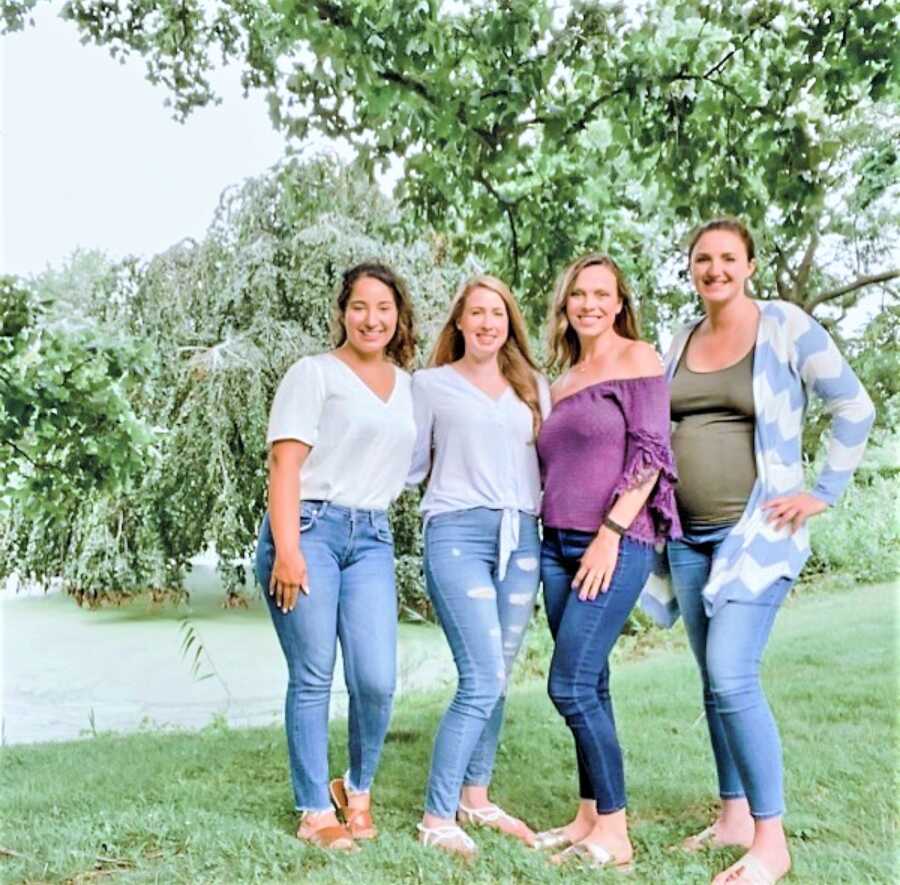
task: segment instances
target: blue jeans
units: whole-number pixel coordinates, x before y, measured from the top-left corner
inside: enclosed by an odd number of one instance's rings
[[[303,501],[298,538],[307,565],[310,595],[299,594],[296,607],[285,615],[267,592],[276,554],[268,514],[264,517],[257,545],[255,567],[287,663],[289,675],[285,708],[285,720],[292,781],[297,811],[319,811],[331,808],[328,786],[328,712],[338,638],[341,644],[345,679],[349,696],[349,791],[369,791],[377,767],[391,715],[396,673],[397,607],[394,578],[393,540],[386,511],[352,509],[322,501]]]
[[[455,817],[462,785],[489,785],[503,716],[507,682],[533,610],[538,583],[540,543],[536,517],[520,512],[519,541],[510,558],[504,580],[498,577],[499,535],[502,511],[483,508],[475,508],[436,515],[428,521],[425,532],[425,570],[428,592],[449,643],[458,672],[458,689],[440,724],[435,739],[426,795],[426,812],[446,819]]]
[[[617,563],[609,589],[592,600],[581,601],[571,584],[586,549],[595,537],[595,533],[573,530],[545,528],[541,556],[541,570],[547,616],[555,647],[551,662],[548,687],[551,699],[573,733],[578,766],[580,798],[595,800],[598,813],[607,814],[623,809],[626,805],[624,770],[609,691],[609,656],[650,572],[652,549],[646,545],[624,537],[620,543]]]
[[[777,611],[793,583],[790,579],[780,579],[753,601],[728,601],[709,618],[705,609],[702,594],[719,547],[732,528],[730,524],[685,532],[682,538],[668,543],[668,556],[673,586],[692,650],[700,669],[707,722],[717,770],[720,796],[724,798],[746,797],[753,817],[761,819],[781,816],[784,812],[782,754],[778,730],[761,687],[759,672],[762,657]]]

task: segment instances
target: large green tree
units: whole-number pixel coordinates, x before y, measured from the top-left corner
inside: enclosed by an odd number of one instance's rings
[[[46,582],[57,576],[77,599],[93,604],[144,590],[180,594],[190,558],[214,546],[228,599],[237,602],[247,582],[245,567],[265,505],[266,472],[265,423],[275,387],[289,365],[300,356],[328,348],[334,294],[344,268],[373,257],[393,264],[411,283],[424,348],[465,268],[450,261],[438,240],[428,235],[408,244],[400,236],[397,207],[357,171],[325,161],[287,163],[224,193],[206,237],[182,242],[145,263],[109,264],[93,253],[78,253],[64,269],[0,289],[1,349],[18,354],[19,374],[1,374],[0,465],[19,464],[17,474],[0,480],[0,501],[9,500],[8,518],[0,526],[0,577],[14,573]],[[394,513],[404,603],[418,605],[418,527],[414,499],[405,499]],[[91,343],[74,339],[90,359],[81,363],[53,337],[40,352],[28,343],[46,334],[28,308],[38,301],[52,305],[52,315],[74,317],[91,332]],[[29,408],[18,436],[6,432],[8,423]],[[99,332],[115,329],[116,350]]]
[[[433,0],[228,0],[212,4],[191,0],[68,0],[62,13],[88,38],[116,54],[138,53],[145,57],[149,79],[165,86],[179,118],[215,99],[209,76],[219,62],[241,64],[245,86],[267,91],[275,124],[301,138],[313,130],[350,142],[369,168],[401,156],[405,170],[399,192],[415,227],[424,223],[444,233],[457,254],[476,253],[523,292],[533,321],[542,313],[547,291],[559,267],[584,247],[600,245],[617,255],[637,280],[651,329],[685,300],[678,243],[693,222],[721,211],[742,215],[761,235],[767,262],[760,276],[760,292],[787,298],[822,316],[897,278],[897,153],[896,0],[759,0],[742,4],[661,0],[615,4],[538,0],[456,3]],[[7,27],[20,27],[37,0],[5,3]]]

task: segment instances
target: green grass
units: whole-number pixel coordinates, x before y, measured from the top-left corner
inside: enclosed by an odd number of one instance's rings
[[[105,735],[73,743],[5,748],[2,753],[0,875],[3,881],[240,882],[474,883],[619,881],[616,874],[550,868],[544,857],[490,833],[476,833],[483,855],[471,867],[418,846],[414,839],[434,729],[448,698],[446,693],[405,697],[395,714],[376,788],[380,840],[351,857],[332,856],[297,843],[281,729],[230,730],[216,725],[200,733]],[[883,586],[798,598],[781,612],[767,657],[765,681],[785,742],[790,831],[795,865],[791,883],[896,882],[897,629],[894,588]],[[713,769],[700,709],[697,675],[685,650],[665,648],[617,665],[613,687],[628,776],[637,883],[703,883],[738,855],[727,849],[690,857],[668,848],[707,823],[713,810]],[[575,781],[571,737],[546,698],[542,683],[534,678],[514,686],[494,782],[494,798],[540,829],[565,822],[575,806]],[[332,772],[344,770],[345,723],[337,721],[332,728]]]

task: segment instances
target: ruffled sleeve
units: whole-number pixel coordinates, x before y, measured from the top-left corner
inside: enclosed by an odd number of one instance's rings
[[[670,444],[670,406],[669,389],[663,375],[622,381],[618,397],[625,418],[626,432],[626,447],[623,472],[614,489],[613,499],[643,483],[657,470],[658,477],[644,507],[633,523],[629,533],[655,544],[682,535],[674,489],[678,477]]]

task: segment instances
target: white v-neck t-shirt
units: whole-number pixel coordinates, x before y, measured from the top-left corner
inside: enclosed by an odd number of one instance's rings
[[[428,485],[421,504],[426,523],[432,517],[445,512],[481,507],[504,511],[500,537],[500,576],[504,576],[509,555],[518,545],[519,512],[536,515],[540,512],[541,494],[540,476],[531,412],[510,387],[494,400],[450,365],[443,366],[417,371],[413,377],[412,388],[417,430],[416,446],[407,483],[413,486],[429,476]],[[538,391],[542,417],[550,412],[550,392],[546,378],[537,375]]]
[[[310,446],[311,450],[301,469],[301,499],[306,500],[323,500],[343,506],[366,509],[385,509],[402,491],[409,469],[416,436],[409,374],[394,366],[395,384],[387,400],[383,400],[345,363],[330,352],[302,358],[290,367],[279,385],[271,408],[267,436],[268,446],[280,440],[297,440]]]

